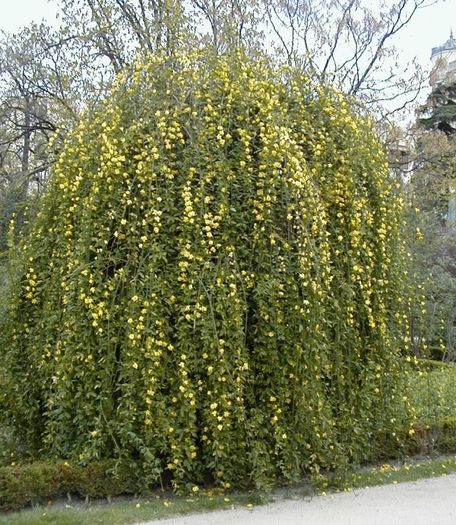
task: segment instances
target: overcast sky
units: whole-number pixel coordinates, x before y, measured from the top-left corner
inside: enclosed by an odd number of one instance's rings
[[[27,25],[33,21],[39,22],[43,19],[50,23],[55,23],[55,19],[56,11],[55,2],[48,2],[48,0],[0,0],[0,29],[14,32],[22,26]]]
[[[429,63],[431,48],[440,45],[447,40],[451,29],[456,32],[456,0],[437,0],[434,5],[420,10],[410,24],[401,33],[395,44],[400,49],[404,59],[404,64],[416,55],[423,67],[427,67]],[[49,23],[56,23],[55,17],[56,13],[55,0],[4,0],[0,0],[0,29],[8,30],[13,32],[32,21],[40,22],[43,18]],[[378,6],[378,0],[371,0],[374,4]],[[367,4],[369,0],[364,0]]]

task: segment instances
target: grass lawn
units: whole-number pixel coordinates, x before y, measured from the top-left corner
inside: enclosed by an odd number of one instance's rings
[[[189,497],[156,497],[152,499],[141,499],[118,501],[111,503],[97,501],[89,504],[79,503],[73,505],[67,504],[52,505],[5,515],[0,518],[0,524],[17,525],[42,525],[46,524],[65,525],[118,525],[131,524],[149,520],[165,518],[178,514],[185,514],[231,508],[235,506],[246,506],[250,507],[263,501],[258,494],[211,495],[210,493],[199,496]]]

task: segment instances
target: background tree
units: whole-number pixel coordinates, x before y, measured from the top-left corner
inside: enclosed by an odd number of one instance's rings
[[[456,81],[454,80],[449,82],[445,82],[438,84],[434,87],[425,104],[420,110],[422,116],[419,121],[423,128],[429,130],[439,130],[443,132],[448,136],[453,135],[456,131]]]
[[[94,54],[84,35],[71,33],[64,27],[54,30],[44,24],[38,25],[33,24],[14,35],[2,33],[0,43],[0,253],[5,246],[7,226],[12,215],[16,216],[17,226],[21,225],[23,208],[33,206],[33,200],[42,193],[51,165],[62,140],[78,120],[83,109],[90,112],[99,102],[113,76],[101,59]]]
[[[420,110],[420,117],[413,132],[415,147],[415,159],[408,186],[412,206],[421,209],[418,215],[412,214],[410,222],[411,227],[418,228],[424,238],[422,242],[415,242],[411,245],[414,256],[414,269],[417,281],[422,282],[425,302],[423,324],[415,327],[414,338],[422,348],[428,346],[433,357],[448,360],[456,360],[456,241],[455,237],[456,217],[456,130],[455,126],[456,116],[454,103],[456,83],[452,80],[435,86],[424,105]]]
[[[425,78],[419,65],[415,62],[399,67],[397,53],[394,44],[396,37],[412,19],[416,12],[432,3],[426,0],[414,0],[386,1],[375,3],[356,0],[311,0],[304,2],[297,0],[265,0],[266,24],[272,31],[272,43],[278,52],[290,62],[299,65],[303,71],[313,73],[317,78],[334,83],[347,94],[358,97],[374,111],[380,121],[414,102]]]
[[[91,49],[94,56],[108,63],[113,73],[117,74],[127,65],[131,64],[138,52],[144,52],[153,53],[159,51],[171,52],[178,47],[191,46],[192,38],[188,28],[188,23],[182,2],[176,0],[60,0],[63,16],[63,27],[74,34]]]
[[[48,34],[48,28],[33,26],[14,36],[3,35],[0,51],[0,177],[2,190],[0,196],[0,251],[5,248],[6,230],[10,219],[15,212],[19,225],[23,219],[21,211],[30,199],[31,193],[39,193],[48,170],[50,159],[47,146],[51,135],[58,128],[53,108],[53,101],[58,95],[51,90],[55,87],[51,82],[41,43],[40,37]]]
[[[212,46],[216,53],[221,54],[227,51],[242,47],[253,56],[260,48],[265,52],[264,37],[264,16],[261,3],[257,0],[221,0],[217,1],[211,0],[191,0],[189,6],[189,12],[192,19],[197,22],[196,27],[196,33],[201,41]]]

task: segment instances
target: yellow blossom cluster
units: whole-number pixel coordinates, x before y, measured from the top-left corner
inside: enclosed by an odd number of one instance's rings
[[[146,471],[157,481],[168,472],[176,488],[194,490],[209,476],[223,488],[248,481],[263,487],[276,478],[297,479],[303,473],[367,458],[372,448],[408,414],[400,383],[401,354],[406,342],[403,268],[406,255],[401,240],[401,199],[389,175],[383,152],[368,120],[361,118],[341,94],[327,87],[313,85],[304,75],[287,67],[274,69],[263,60],[251,61],[240,53],[220,59],[199,52],[190,56],[148,57],[117,78],[110,96],[95,114],[85,116],[69,138],[56,165],[38,218],[23,248],[23,269],[13,293],[5,329],[11,382],[17,394],[5,409],[31,450],[87,461],[98,457],[141,458]]]

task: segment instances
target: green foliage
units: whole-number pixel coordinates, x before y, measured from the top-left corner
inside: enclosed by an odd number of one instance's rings
[[[49,462],[36,462],[19,466],[8,466],[0,467],[0,509],[4,511],[17,510],[33,504],[46,503],[50,500],[69,495],[82,498],[100,498],[104,497],[139,493],[145,487],[140,477],[140,467],[125,469],[118,469],[114,461],[105,460],[92,463],[84,467],[71,464],[61,461],[53,463]]]
[[[412,405],[415,416],[414,430],[409,433],[403,430],[401,440],[404,444],[404,450],[410,454],[423,454],[456,452],[456,365],[429,360],[420,360],[416,365],[416,369],[408,375],[408,395]]]
[[[448,417],[456,417],[456,366],[451,364],[443,364],[441,367],[434,364],[428,364],[419,371],[409,375],[409,395],[411,403],[415,410],[418,423],[426,423]]]
[[[302,472],[343,466],[367,458],[379,435],[407,422],[407,404],[402,391],[401,351],[405,346],[404,258],[401,237],[401,201],[388,174],[386,161],[369,123],[357,116],[342,94],[312,84],[293,70],[275,71],[262,61],[250,62],[240,55],[215,59],[203,54],[186,57],[152,57],[118,78],[110,98],[99,111],[82,121],[62,151],[31,235],[21,247],[21,268],[3,327],[7,382],[2,401],[4,419],[15,429],[18,441],[35,457],[53,456],[85,462],[107,457],[126,461],[137,457],[151,482],[170,476],[176,489],[191,489],[209,478],[222,487],[247,484],[265,487],[277,478],[299,479]]]
[[[437,419],[433,418],[428,422],[421,424],[417,424],[415,428],[415,432],[409,444],[409,449],[411,453],[430,454],[434,454],[438,453],[443,454],[456,452],[456,415],[441,417]]]
[[[418,296],[415,304],[417,312],[415,325],[411,327],[416,354],[453,362],[456,358],[456,242],[453,230],[443,225],[435,218],[438,212],[438,205],[432,210],[422,211],[413,218],[410,222],[412,226],[419,224],[417,231],[422,240],[414,242],[411,248],[413,253],[413,264],[412,269],[415,282],[422,283],[417,286]]]
[[[450,82],[435,87],[422,111],[428,110],[432,116],[428,119],[419,119],[419,127],[415,130],[416,150],[416,158],[413,172],[410,177],[409,187],[413,206],[419,213],[411,213],[409,220],[412,229],[416,228],[423,242],[411,242],[414,280],[424,285],[420,291],[422,299],[418,300],[421,320],[411,327],[412,336],[417,354],[453,362],[456,358],[456,244],[454,232],[455,218],[456,145],[454,132],[455,84]]]
[[[419,225],[417,231],[421,239],[412,243],[413,260],[410,273],[417,284],[417,295],[415,303],[415,321],[411,327],[412,336],[416,354],[446,361],[454,361],[456,356],[456,245],[454,233],[451,229],[441,225],[436,218],[438,207],[431,211],[422,211],[409,221],[412,227]]]
[[[428,98],[424,106],[420,108],[421,112],[428,115],[419,119],[420,124],[426,129],[442,131],[449,136],[455,132],[456,112],[456,108],[455,104],[456,98],[456,83],[452,82],[442,83],[435,86]]]

